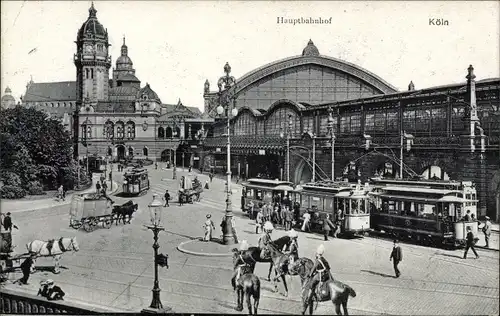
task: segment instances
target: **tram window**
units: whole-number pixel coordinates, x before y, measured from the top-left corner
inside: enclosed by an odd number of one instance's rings
[[[353,214],[358,214],[359,212],[358,200],[354,199],[351,199],[350,202],[351,207],[350,208],[350,213]]]
[[[313,196],[312,198],[311,196],[311,207],[316,207],[319,211],[323,211],[323,200],[322,198]]]
[[[359,199],[358,202],[358,210],[359,214],[364,214],[365,212],[365,200],[363,199]]]
[[[331,198],[324,198],[324,210],[328,212],[332,211],[334,210],[333,203],[333,199]]]
[[[253,190],[255,189],[247,189],[246,192],[246,197],[249,198],[254,198],[255,191]]]
[[[259,200],[263,200],[263,192],[260,190],[256,190],[256,198]]]

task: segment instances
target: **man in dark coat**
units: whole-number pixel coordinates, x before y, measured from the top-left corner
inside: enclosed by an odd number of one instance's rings
[[[466,241],[466,245],[464,254],[463,259],[466,259],[467,257],[468,250],[471,249],[475,255],[477,260],[479,257],[474,247],[475,240],[474,239],[474,234],[473,234],[470,226],[468,226],[467,229]]]
[[[164,195],[165,203],[166,204],[163,206],[167,207],[165,206],[169,206],[170,195],[167,189]]]
[[[330,234],[330,232],[331,228],[335,228],[333,223],[332,223],[330,219],[330,215],[328,214],[326,214],[326,216],[324,220],[323,221],[324,241],[328,241],[328,237]]]
[[[34,258],[36,257],[32,254],[28,258],[27,257],[23,263],[21,263],[20,267],[23,274],[23,277],[20,279],[18,281],[19,284],[23,284],[27,285],[28,284],[28,280],[31,272],[31,268],[34,263]]]
[[[401,247],[399,246],[399,242],[396,238],[396,240],[394,240],[394,244],[393,249],[390,256],[390,261],[393,261],[393,265],[396,277],[398,279],[401,274],[399,268],[398,270],[398,265],[402,260],[403,256]]]

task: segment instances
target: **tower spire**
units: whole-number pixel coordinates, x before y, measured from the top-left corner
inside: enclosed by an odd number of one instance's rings
[[[91,17],[95,18],[96,16],[97,10],[95,9],[93,1],[91,3],[91,7],[89,9],[89,17]]]
[[[123,45],[125,46],[126,45],[125,40],[125,35],[123,35]]]

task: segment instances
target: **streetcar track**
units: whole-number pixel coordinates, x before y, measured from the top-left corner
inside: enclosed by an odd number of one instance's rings
[[[365,282],[361,281],[349,280],[344,279],[343,282],[347,283],[360,284],[368,286],[381,287],[393,288],[398,289],[418,291],[428,292],[435,293],[433,292],[442,293],[459,295],[466,296],[473,296],[492,299],[498,299],[500,296],[493,296],[481,294],[469,293],[465,293],[448,290],[426,289],[404,286],[392,285],[388,284]],[[168,282],[173,282],[191,285],[196,286],[201,286],[215,289],[224,290],[232,290],[228,287],[213,286],[215,285],[200,283],[195,283],[188,281],[160,277],[160,279],[164,280]],[[116,271],[109,270],[98,268],[94,268],[91,270],[98,270],[104,272],[112,272],[116,273]],[[269,296],[264,294],[263,296],[266,297],[279,300],[285,300],[281,297]],[[131,276],[137,276],[137,274],[128,272],[119,272]],[[81,266],[68,264],[68,265],[86,269],[90,269],[89,268]],[[153,278],[153,276],[144,273],[143,277]],[[287,298],[286,300],[289,300],[301,302],[292,298]],[[450,285],[444,282],[436,282],[434,283]],[[483,287],[481,288],[488,289],[495,289],[497,288]],[[470,286],[465,284],[461,284],[461,286]],[[347,274],[341,272],[337,274]],[[422,281],[416,281],[419,282],[424,282]]]
[[[474,285],[462,283],[443,282],[439,281],[425,280],[420,280],[408,279],[409,281],[430,283],[437,284],[442,284],[450,286],[455,286],[453,285],[472,287],[484,289],[498,289],[497,287]],[[199,264],[187,263],[187,258],[186,261],[170,261],[169,259],[169,264],[178,264],[184,266],[189,266],[220,270],[233,271],[231,268],[222,266],[203,265]],[[112,259],[120,259],[136,261],[143,261],[143,258],[139,258],[116,256],[111,256],[105,255],[98,253],[100,254],[90,256],[107,258]],[[347,276],[358,275],[360,274],[357,272],[347,272],[343,269],[338,269],[333,273]],[[348,281],[351,282],[357,282],[362,284],[366,284],[361,281]],[[375,283],[365,283],[368,285],[372,285]],[[220,260],[221,263],[225,261]],[[145,253],[148,255],[150,253]],[[78,253],[75,254],[78,255]]]

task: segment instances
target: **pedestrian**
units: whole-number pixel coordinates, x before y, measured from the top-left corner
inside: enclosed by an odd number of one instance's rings
[[[254,210],[255,206],[253,202],[253,201],[250,200],[248,204],[247,203],[248,208],[248,212],[249,218],[253,220],[254,219],[256,219],[256,212]]]
[[[63,200],[64,202],[64,190],[63,185],[60,185],[58,189],[58,195],[59,199]]]
[[[311,216],[308,210],[304,213],[303,218],[303,224],[301,229],[305,232],[306,231],[310,232],[310,226],[309,224]]]
[[[99,195],[101,192],[101,186],[99,182],[99,180],[96,184],[96,191]]]
[[[238,243],[238,240],[236,231],[235,227],[236,225],[235,218],[233,215],[231,218],[231,223],[232,235],[233,233],[235,243]]]
[[[211,214],[207,214],[206,217],[207,219],[205,223],[204,222],[205,235],[203,241],[207,242],[212,240],[212,234],[215,229],[215,226],[212,220],[211,219]]]
[[[209,190],[207,189],[209,189],[209,182],[210,181],[206,180],[205,185],[205,189]]]
[[[155,164],[155,169],[158,169],[158,165],[156,161]]]
[[[297,202],[295,202],[294,205],[293,210],[294,208],[294,214],[295,222],[298,223],[300,222],[300,204]]]
[[[11,216],[11,212],[7,212],[4,217],[3,222],[4,232],[12,232],[12,228],[18,229],[18,227],[14,224],[13,224]]]
[[[395,239],[393,249],[390,256],[390,261],[393,261],[393,265],[396,277],[398,279],[401,274],[399,268],[398,270],[398,265],[402,260],[403,256],[401,247],[399,245],[399,240]]]
[[[482,231],[485,237],[485,247],[488,248],[489,248],[489,241],[491,233],[491,226],[490,217],[486,216],[485,219],[486,220],[483,227],[482,226]]]
[[[331,227],[332,228],[334,228],[334,226],[332,222],[330,220],[330,215],[328,214],[326,214],[326,216],[324,220],[323,221],[324,241],[328,241],[328,237],[330,234]]]
[[[34,254],[30,254],[20,266],[22,273],[23,273],[23,277],[17,281],[16,282],[20,285],[26,285],[28,284],[28,280],[30,275],[32,266],[33,266],[34,262],[35,255]]]
[[[264,219],[263,213],[262,209],[260,209],[257,214],[256,217],[256,234],[260,233],[259,232],[259,228],[261,229],[261,233],[263,229]]]
[[[213,178],[214,176],[212,172],[209,174],[210,182],[214,181],[213,180]]]
[[[467,254],[469,249],[471,249],[475,255],[477,260],[479,257],[474,247],[475,239],[470,226],[468,226],[467,229],[466,241],[466,245],[464,254],[463,259],[467,259]]]
[[[284,216],[285,226],[285,230],[288,231],[292,229],[293,214],[291,210],[287,207],[285,209]]]
[[[165,203],[164,207],[170,206],[169,205],[170,195],[168,191],[168,188],[165,192],[164,197]]]
[[[188,171],[190,174],[192,170],[192,166],[190,165],[189,165]]]
[[[341,231],[342,224],[343,220],[342,211],[339,209],[337,212],[335,221],[335,225],[334,238],[338,238],[338,235]]]

